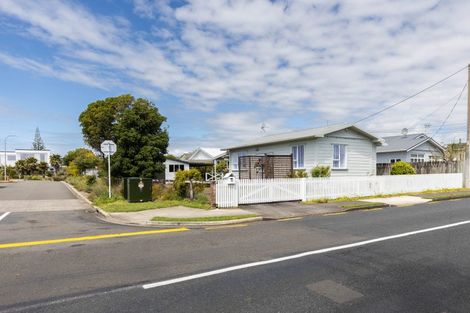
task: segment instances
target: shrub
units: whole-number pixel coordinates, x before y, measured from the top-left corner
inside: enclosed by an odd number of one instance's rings
[[[43,178],[42,176],[36,175],[31,175],[29,178],[29,180],[42,180]]]
[[[166,191],[167,187],[163,184],[158,183],[154,183],[152,186],[152,198],[154,201],[162,198],[162,197]]]
[[[58,176],[53,176],[52,179],[54,181],[63,181],[67,178],[63,175],[56,175]]]
[[[91,186],[96,183],[97,179],[96,180],[96,176],[90,175],[89,176],[85,176],[86,178],[86,184],[89,186]]]
[[[308,176],[307,172],[303,169],[299,169],[301,170],[294,170],[293,173],[292,177],[295,178],[304,178],[308,177]]]
[[[189,199],[193,200],[196,194],[203,191],[204,187],[200,182],[202,182],[202,176],[200,171],[194,168],[190,169],[181,171],[177,171],[175,175],[175,179],[173,185],[174,189],[180,197],[185,197],[189,196]]]
[[[330,177],[331,173],[330,167],[328,166],[317,166],[311,169],[311,176],[314,177]]]
[[[403,175],[416,174],[416,172],[412,165],[408,163],[403,161],[399,161],[391,165],[391,170],[390,174],[393,175]]]

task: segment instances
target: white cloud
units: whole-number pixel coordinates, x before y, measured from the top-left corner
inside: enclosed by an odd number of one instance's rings
[[[0,2],[0,13],[21,22],[30,36],[54,47],[58,51],[47,60],[34,60],[28,57],[0,51],[0,61],[15,67],[103,88],[122,86],[156,97],[160,93],[168,93],[177,97],[191,110],[198,109],[213,113],[210,118],[220,117],[217,109],[220,104],[233,101],[252,105],[250,112],[231,114],[236,125],[249,125],[245,119],[259,111],[276,121],[280,129],[292,116],[307,115],[333,122],[353,121],[424,87],[468,63],[470,52],[470,21],[466,15],[470,8],[470,3],[464,0],[440,1],[375,0],[339,1],[335,4],[330,1],[272,1],[262,0],[252,1],[194,0],[173,9],[168,1],[134,0],[134,13],[156,24],[147,31],[149,35],[133,32],[132,22],[117,16],[97,15],[81,5],[60,1],[41,2],[4,0]],[[445,84],[362,125],[373,131],[386,134],[414,124],[457,93],[465,80],[464,72]],[[236,140],[251,133],[244,128],[234,130],[222,125],[213,125],[214,139]],[[441,109],[422,123],[429,122],[437,127],[448,111]],[[463,121],[463,105],[459,106],[448,123],[457,124]]]

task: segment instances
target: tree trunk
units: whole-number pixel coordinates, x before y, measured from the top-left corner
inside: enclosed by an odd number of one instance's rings
[[[192,180],[189,180],[190,190],[189,189],[190,193],[189,197],[191,201],[192,200],[194,199],[194,195],[193,184]]]

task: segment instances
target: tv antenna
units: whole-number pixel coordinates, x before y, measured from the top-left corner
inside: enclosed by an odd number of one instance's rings
[[[267,132],[266,131],[266,127],[267,128],[265,123],[262,123],[260,128],[263,133]]]

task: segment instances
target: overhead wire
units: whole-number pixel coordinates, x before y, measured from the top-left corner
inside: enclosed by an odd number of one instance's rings
[[[456,75],[464,70],[468,68],[468,66],[466,66],[436,82],[421,90],[409,96],[378,111],[368,115],[354,122],[353,124],[356,124],[375,116],[380,114],[390,109],[411,99],[417,96],[438,85]]]
[[[467,87],[468,82],[466,82],[459,95],[459,96],[453,106],[451,110],[448,114],[444,120],[441,125],[433,135],[432,137],[439,133],[439,132],[446,123],[448,119],[449,119],[453,112],[463,93]]]

